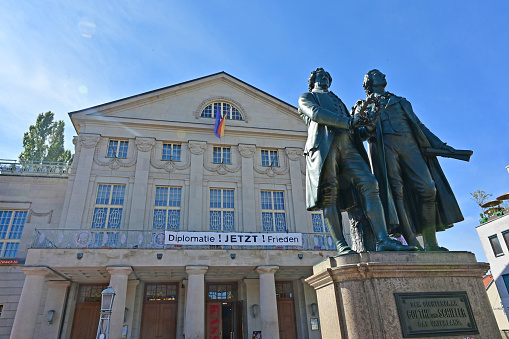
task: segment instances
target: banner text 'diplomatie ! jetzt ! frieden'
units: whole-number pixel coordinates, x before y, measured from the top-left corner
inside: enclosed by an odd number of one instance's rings
[[[222,233],[214,232],[177,232],[165,231],[165,244],[178,245],[217,245],[240,246],[266,245],[285,246],[302,246],[302,233],[236,233],[226,232]]]

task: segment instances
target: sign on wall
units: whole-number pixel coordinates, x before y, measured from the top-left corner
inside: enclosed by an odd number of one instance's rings
[[[240,246],[267,245],[284,246],[302,246],[302,233],[236,233],[226,232],[222,233],[214,232],[179,232],[165,231],[165,244],[178,245],[217,245]]]

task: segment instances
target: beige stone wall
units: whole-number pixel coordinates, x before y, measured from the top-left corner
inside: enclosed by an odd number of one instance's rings
[[[0,266],[0,304],[3,304],[3,310],[0,319],[0,339],[8,339],[10,336],[11,329],[14,319],[21,292],[25,278],[25,276],[21,271],[19,266]]]
[[[68,178],[33,177],[29,176],[7,176],[2,175],[0,178],[0,209],[13,209],[28,210],[27,218],[21,239],[17,257],[22,258],[26,256],[27,250],[31,242],[35,228],[57,228],[61,218]]]

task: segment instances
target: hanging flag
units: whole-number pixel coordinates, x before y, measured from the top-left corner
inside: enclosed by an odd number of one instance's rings
[[[221,116],[220,111],[218,106],[217,108],[216,114],[215,129],[215,135],[219,138],[221,138],[221,136],[224,136],[225,125],[226,113],[221,120]]]

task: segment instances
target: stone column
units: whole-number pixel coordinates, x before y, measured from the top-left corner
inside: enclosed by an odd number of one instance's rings
[[[256,149],[255,145],[239,144],[239,151],[242,158],[242,165],[241,169],[242,181],[242,230],[254,230],[255,221],[256,219],[255,210],[252,206],[256,206],[254,182],[254,169],[253,159]]]
[[[128,325],[128,331],[127,338],[135,338],[132,334],[135,302],[136,294],[136,290],[140,280],[129,280],[127,284],[126,303],[125,308],[128,309],[127,316],[125,324]]]
[[[44,286],[45,276],[51,271],[45,267],[23,267],[21,269],[26,276],[13,324],[10,339],[28,339],[33,338],[34,335],[41,298],[42,291]]]
[[[116,339],[121,338],[121,336],[124,320],[124,314],[126,306],[126,302],[128,281],[128,275],[133,272],[131,267],[106,267],[111,276],[110,280],[110,284],[115,292],[115,294],[110,322],[110,339]]]
[[[189,204],[187,205],[190,207],[189,216],[188,231],[202,231],[202,216],[203,194],[203,155],[207,147],[206,142],[196,141],[189,141],[189,147],[191,154],[191,164]]]
[[[301,171],[301,165],[300,161],[303,154],[303,150],[299,148],[286,148],[286,153],[289,160],[290,172],[290,176],[292,188],[291,192],[293,204],[293,213],[295,220],[295,228],[296,232],[307,233],[309,228],[307,224],[305,195],[303,188],[303,177]]]
[[[186,266],[186,271],[188,275],[187,297],[185,315],[184,334],[186,339],[201,339],[205,338],[205,289],[204,276],[208,269],[208,266]]]
[[[46,284],[48,285],[48,290],[43,315],[43,321],[40,327],[40,331],[37,335],[41,338],[57,338],[61,322],[63,321],[63,306],[65,302],[66,293],[68,286],[72,283],[69,281],[50,281]],[[55,312],[52,324],[49,324],[45,321],[47,313],[51,310],[54,310]]]
[[[151,138],[142,138],[136,137],[135,143],[138,151],[135,175],[131,205],[130,215],[128,227],[130,229],[143,229],[143,224],[145,220],[145,213],[148,189],[148,180],[150,169],[150,160],[151,152],[150,152],[155,144],[155,139]]]
[[[95,151],[96,146],[100,140],[100,135],[94,134],[83,134],[85,133],[79,135],[78,144],[79,142],[79,164],[76,164],[76,173],[72,187],[68,188],[65,201],[69,201],[68,208],[65,210],[66,216],[61,218],[60,228],[80,228],[81,226],[85,203],[88,195],[88,190]]]
[[[262,336],[265,338],[270,338],[279,339],[279,334],[278,317],[274,275],[275,271],[279,269],[279,266],[257,266],[256,271],[260,276],[260,311]]]

